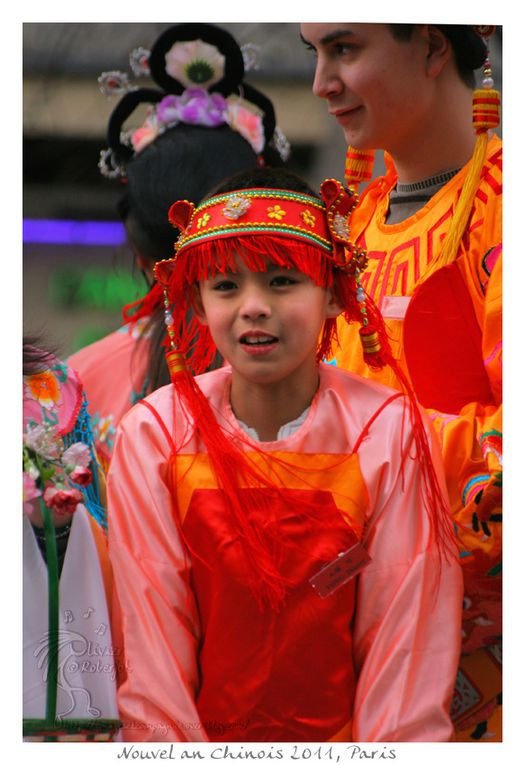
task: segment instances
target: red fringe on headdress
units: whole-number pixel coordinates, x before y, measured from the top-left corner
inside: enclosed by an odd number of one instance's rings
[[[155,311],[162,305],[164,296],[162,287],[159,283],[155,282],[146,295],[136,301],[125,305],[122,309],[122,318],[125,323],[134,323],[140,318],[152,316]]]
[[[284,245],[280,238],[272,238],[270,233],[262,238],[258,236],[244,236],[233,245],[233,239],[216,239],[203,242],[182,252],[177,261],[167,285],[168,295],[172,310],[175,332],[180,341],[179,349],[184,353],[192,374],[200,374],[208,368],[215,356],[216,349],[208,329],[194,317],[188,323],[186,311],[193,306],[195,285],[200,281],[213,277],[217,274],[236,270],[235,257],[239,257],[251,270],[261,272],[266,271],[269,261],[283,268],[294,268],[310,277],[317,285],[327,288],[333,287],[334,281],[332,265],[319,247],[288,238]],[[322,360],[330,351],[335,331],[336,320],[329,320],[324,328],[317,354],[318,360]]]
[[[218,486],[223,490],[233,527],[236,531],[246,558],[246,579],[261,610],[268,606],[275,611],[279,610],[285,598],[289,581],[279,572],[279,562],[283,560],[290,542],[282,538],[276,522],[274,496],[281,488],[272,469],[272,455],[260,450],[251,442],[236,434],[226,433],[221,427],[207,399],[192,375],[177,361],[172,367],[172,381],[181,402],[190,412],[195,434],[204,444],[214,471]],[[334,521],[326,518],[315,504],[305,501],[298,512],[307,516],[312,523],[318,527],[320,534],[327,531]],[[246,443],[251,450],[261,456],[268,467],[267,473],[255,466],[241,448]],[[240,494],[240,488],[255,488],[259,491]],[[257,518],[265,518],[265,524],[258,523]]]
[[[181,370],[172,375],[172,381],[185,406],[189,408],[196,432],[203,442],[210,458],[218,484],[223,490],[230,510],[232,523],[239,535],[247,560],[247,576],[254,594],[260,605],[269,604],[272,609],[277,610],[284,599],[286,588],[286,581],[279,572],[276,557],[273,552],[278,540],[265,533],[258,524],[250,522],[250,513],[246,505],[246,497],[242,501],[238,489],[242,486],[275,489],[266,478],[257,471],[242,452],[216,423],[215,417],[206,398],[190,373]],[[249,502],[262,506],[267,505],[264,495],[254,493]]]

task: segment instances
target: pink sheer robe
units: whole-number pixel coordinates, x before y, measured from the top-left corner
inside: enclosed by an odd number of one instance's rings
[[[143,334],[148,321],[147,317],[127,325],[78,351],[68,359],[68,363],[79,375],[83,382],[88,402],[88,409],[92,420],[93,432],[98,454],[106,470],[111,454],[117,425],[124,414],[144,395],[148,342]]]
[[[402,399],[395,398],[380,412],[354,454],[354,447],[366,424],[394,392],[384,387],[329,366],[320,365],[320,388],[301,427],[286,439],[256,445],[282,461],[283,509],[278,526],[293,542],[282,566],[293,582],[281,612],[260,612],[244,583],[239,542],[231,532],[203,446],[190,434],[170,386],[159,389],[146,400],[158,413],[137,405],[121,422],[109,474],[110,553],[121,610],[128,674],[118,693],[125,741],[162,741],[449,741],[452,735],[449,708],[459,658],[462,584],[458,563],[439,561],[420,496],[421,482],[417,462],[409,456],[402,469],[403,456],[410,450],[411,435]],[[353,533],[359,538],[373,560],[362,572],[323,601],[308,583],[309,578],[346,546]],[[230,369],[225,368],[197,378],[227,431],[245,438],[229,406]],[[327,519],[327,540],[312,535],[309,514],[299,512],[302,491]],[[296,517],[285,501],[291,497],[298,501]],[[176,458],[169,464],[172,437],[177,445]]]

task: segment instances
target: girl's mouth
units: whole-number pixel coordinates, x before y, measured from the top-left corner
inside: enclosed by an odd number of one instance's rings
[[[278,339],[273,336],[266,335],[262,336],[248,336],[240,338],[240,343],[251,346],[266,345],[272,344],[278,342]]]
[[[243,349],[248,355],[257,356],[265,355],[271,352],[276,346],[279,341],[277,337],[264,333],[247,333],[239,338],[239,341]]]

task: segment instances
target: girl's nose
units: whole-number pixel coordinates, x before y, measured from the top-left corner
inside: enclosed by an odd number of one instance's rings
[[[271,307],[264,290],[255,285],[244,287],[243,294],[243,299],[241,305],[240,312],[242,317],[250,320],[254,320],[262,318],[268,318],[271,314]]]

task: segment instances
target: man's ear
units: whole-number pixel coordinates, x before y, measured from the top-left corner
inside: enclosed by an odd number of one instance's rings
[[[427,47],[426,67],[428,76],[435,78],[440,74],[449,60],[453,59],[453,50],[451,42],[443,32],[435,26],[431,25],[422,25],[421,32],[425,40]]]
[[[328,302],[326,308],[326,318],[335,318],[342,313],[342,308],[336,300],[334,292],[331,287],[328,291]]]
[[[191,286],[192,291],[191,300],[192,307],[195,315],[198,319],[200,323],[206,326],[208,324],[204,308],[200,291],[200,287],[198,283]]]

